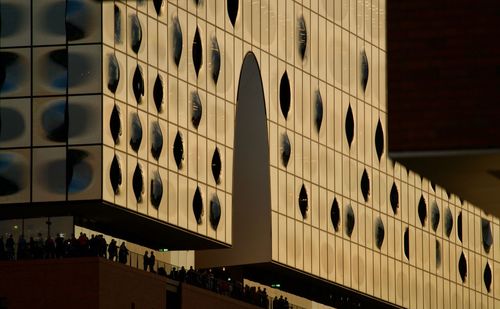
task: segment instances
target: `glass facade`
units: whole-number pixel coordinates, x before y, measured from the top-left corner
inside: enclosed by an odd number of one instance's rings
[[[233,242],[233,201],[233,156],[240,70],[246,55],[251,51],[258,63],[264,95],[269,153],[270,221],[272,261],[408,308],[439,308],[500,307],[500,245],[498,240],[500,221],[389,158],[387,148],[385,0],[206,0],[136,1],[36,0],[1,0],[0,81],[0,204],[39,202],[101,200],[229,245]],[[0,228],[3,236],[22,229],[26,235],[48,232],[44,219],[2,221]],[[53,221],[51,232],[69,233],[67,223]]]

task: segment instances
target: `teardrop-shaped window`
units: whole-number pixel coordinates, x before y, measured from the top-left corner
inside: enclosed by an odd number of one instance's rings
[[[143,134],[142,129],[142,125],[139,117],[138,114],[134,113],[132,114],[131,115],[131,130],[130,134],[131,136],[130,141],[130,145],[132,149],[137,153],[139,149],[142,141],[142,136]]]
[[[227,0],[227,13],[231,23],[233,26],[234,27],[235,25],[239,9],[239,0]]]
[[[315,92],[315,112],[314,121],[317,132],[319,133],[321,126],[323,118],[323,103],[322,99],[321,94],[318,89],[318,91]]]
[[[338,232],[340,223],[340,211],[338,203],[335,197],[334,199],[331,206],[331,214],[330,212],[331,217],[331,221],[335,232]]]
[[[197,78],[200,70],[203,63],[203,57],[202,53],[203,51],[201,39],[199,31],[199,29],[197,26],[193,41],[192,48],[192,58]]]
[[[376,242],[375,243],[378,249],[382,249],[381,248],[383,244],[385,234],[385,230],[383,222],[381,218],[379,217],[378,217],[375,222],[375,238]]]
[[[384,135],[381,122],[378,119],[378,123],[376,128],[375,137],[375,145],[377,156],[380,163],[380,161],[384,151]]]
[[[118,194],[119,193],[119,189],[122,183],[122,173],[118,157],[115,155],[111,163],[110,170],[110,179],[111,185],[113,189],[114,194]]]
[[[445,228],[445,233],[448,238],[450,237],[452,231],[453,225],[453,216],[450,209],[448,207],[445,212],[444,218]]]
[[[137,163],[133,176],[132,183],[133,190],[135,198],[138,203],[142,202],[142,197],[144,190],[144,186],[143,173],[141,167],[139,163]]]
[[[350,148],[353,141],[355,125],[354,122],[353,112],[350,104],[349,103],[345,120],[345,132],[347,140],[349,146]]]
[[[467,261],[465,256],[463,252],[462,252],[460,257],[458,266],[459,272],[462,282],[466,283],[465,282],[467,277]]]
[[[201,100],[197,91],[193,91],[191,95],[192,110],[191,111],[192,115],[191,119],[193,125],[197,130],[200,123],[202,116],[202,114],[203,110]]]
[[[111,113],[110,120],[110,129],[113,140],[115,144],[116,145],[119,141],[119,137],[120,137],[122,133],[121,129],[120,108],[115,104]]]
[[[364,92],[365,92],[367,87],[369,75],[369,65],[367,55],[365,50],[363,49],[361,52],[361,83],[363,91]]]
[[[153,97],[156,109],[159,114],[162,111],[162,107],[164,98],[163,81],[162,77],[158,74],[155,81],[153,89]]]
[[[441,249],[441,245],[439,241],[440,240],[436,240],[435,245],[436,253],[435,251],[436,257],[436,266],[438,269],[441,265],[442,256]]]
[[[138,54],[139,51],[141,46],[142,38],[142,27],[140,23],[140,21],[137,15],[132,15],[131,18],[131,47],[134,53]]]
[[[221,58],[219,46],[218,42],[216,37],[214,36],[211,41],[211,77],[215,84],[217,84],[220,72],[221,62]]]
[[[399,194],[398,189],[396,185],[396,183],[393,183],[390,193],[390,203],[394,214],[396,215],[398,211],[399,205]]]
[[[365,202],[368,202],[369,197],[370,193],[370,182],[368,174],[365,168],[364,170],[361,179],[360,185],[362,194]]]
[[[302,185],[299,195],[299,199],[298,200],[299,204],[299,208],[303,219],[306,219],[307,218],[308,208],[308,195],[306,190],[305,185]]]
[[[217,230],[218,225],[220,221],[221,215],[221,209],[220,202],[217,196],[218,195],[214,195],[211,200],[210,203],[210,217],[209,215],[210,224],[213,230]]]
[[[290,141],[288,137],[287,133],[283,133],[281,137],[281,157],[282,163],[286,169],[291,155],[291,146]]]
[[[115,43],[120,43],[122,42],[121,33],[121,12],[120,8],[116,5],[114,5],[114,39]]]
[[[163,2],[163,0],[153,0],[153,3],[157,16],[160,16],[162,12]]]
[[[298,42],[299,54],[302,60],[304,60],[306,53],[308,39],[306,23],[304,17],[300,16],[297,22],[298,32]]]
[[[490,223],[490,221],[486,219],[482,218],[481,219],[482,235],[482,239],[483,247],[486,253],[488,254],[493,243],[493,238]]]
[[[409,229],[407,226],[404,233],[404,253],[407,259],[409,260],[409,253],[410,255],[409,248]]]
[[[183,47],[183,36],[181,26],[177,17],[173,17],[173,55],[174,61],[177,67],[178,67],[181,59]]]
[[[426,202],[423,196],[421,196],[421,197],[418,204],[418,215],[422,226],[425,226],[425,224],[427,216],[427,207]]]
[[[115,55],[116,54],[110,54],[108,58],[108,89],[113,93],[115,93],[117,89],[119,83],[120,77],[120,70],[118,61]]]
[[[346,235],[350,238],[352,234],[354,229],[355,223],[355,217],[353,209],[351,205],[352,204],[347,204],[345,211],[345,227]]]
[[[440,213],[439,208],[436,202],[435,201],[432,203],[431,212],[431,228],[435,233],[439,225],[440,219]]]
[[[193,200],[192,207],[193,205],[193,211],[196,221],[198,225],[202,224],[203,210],[203,201],[200,189],[198,186],[197,188],[194,195]]]
[[[222,166],[220,153],[218,148],[216,147],[213,155],[211,164],[212,170],[212,174],[216,183],[220,185],[221,164]]]
[[[458,239],[462,242],[463,242],[462,237],[462,212],[460,212],[457,218],[457,233]]]
[[[162,199],[163,193],[163,185],[161,177],[159,172],[157,171],[153,171],[152,175],[150,193],[150,197],[152,206],[156,209],[158,209],[160,205]]]
[[[291,93],[290,86],[290,82],[286,70],[282,76],[280,83],[280,105],[282,113],[285,119],[287,119],[288,114],[290,107]]]
[[[151,153],[154,159],[158,161],[163,147],[163,136],[160,125],[157,121],[156,121],[152,123],[152,127],[151,148]]]
[[[491,290],[492,276],[492,272],[489,263],[487,262],[484,270],[483,277],[485,286],[488,292],[488,294]]]
[[[145,90],[144,87],[144,82],[143,75],[141,67],[137,64],[133,77],[132,84],[134,96],[136,100],[137,104],[139,104],[142,102],[142,98],[144,95]]]
[[[173,149],[174,159],[179,170],[182,168],[182,162],[184,158],[184,150],[182,137],[180,132],[177,132],[177,134],[174,141]]]

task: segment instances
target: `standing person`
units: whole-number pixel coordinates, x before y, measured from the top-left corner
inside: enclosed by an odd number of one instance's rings
[[[119,262],[123,264],[126,264],[127,262],[127,258],[129,253],[127,248],[126,247],[125,242],[121,242],[123,243],[120,246],[118,256],[119,254]]]
[[[150,259],[148,255],[148,251],[146,250],[144,255],[143,258],[143,266],[145,271],[147,271],[150,264]]]
[[[38,233],[35,242],[35,258],[38,259],[43,259],[44,255],[44,249],[45,243],[43,238],[42,233]]]
[[[111,240],[110,244],[109,242],[108,251],[109,260],[114,261],[116,257],[117,248],[116,247],[116,240],[112,239]]]
[[[24,237],[25,236],[21,234],[19,238],[17,252],[17,259],[21,260],[26,258],[26,255],[27,243]]]
[[[55,258],[56,252],[56,248],[54,240],[49,235],[45,243],[45,254],[46,258]]]
[[[154,268],[155,264],[155,256],[153,251],[152,250],[150,255],[149,262],[149,268],[150,272],[155,272]]]
[[[79,252],[79,242],[77,238],[76,238],[74,234],[73,233],[70,242],[69,256],[70,255],[72,257],[78,256]]]
[[[31,235],[29,242],[28,247],[29,245],[29,258],[32,259],[36,258],[36,243],[33,237]]]
[[[108,248],[109,259],[113,261],[115,261],[117,254],[117,250],[116,241],[113,239],[112,239]]]
[[[99,238],[100,242],[99,247],[99,256],[102,257],[106,258],[106,253],[108,245],[106,241],[106,240],[102,234],[101,234]]]
[[[63,257],[64,253],[64,238],[60,235],[62,234],[58,234],[55,240],[56,258],[60,258]]]
[[[14,249],[15,243],[13,239],[13,235],[11,233],[8,239],[7,239],[5,247],[6,247],[7,259],[10,260],[14,260]]]
[[[3,236],[0,236],[0,260],[3,260],[5,257],[5,248],[4,243]]]

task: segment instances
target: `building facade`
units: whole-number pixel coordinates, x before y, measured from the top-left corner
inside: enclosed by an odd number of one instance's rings
[[[495,236],[499,234],[499,220],[390,159],[387,154],[387,114],[385,0],[352,1],[346,0],[274,0],[240,1],[236,0],[120,1],[50,0],[38,1],[2,0],[1,57],[0,201],[5,210],[4,218],[43,215],[71,215],[78,223],[148,245],[182,249],[221,248],[197,253],[196,262],[206,267],[228,265],[260,265],[276,274],[302,274],[313,283],[331,285],[336,293],[354,293],[387,305],[415,308],[493,308],[500,305],[500,284],[494,275],[500,267],[500,248]]]

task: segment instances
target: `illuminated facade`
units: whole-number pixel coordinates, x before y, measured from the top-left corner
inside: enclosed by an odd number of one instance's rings
[[[34,13],[30,29],[14,23],[2,31],[1,49],[2,61],[0,154],[2,187],[0,200],[15,215],[15,203],[98,201],[103,207],[127,209],[127,216],[139,217],[203,239],[196,247],[233,247],[199,252],[196,262],[203,266],[264,264],[276,271],[291,269],[319,281],[408,308],[500,307],[500,283],[494,273],[500,268],[499,219],[486,215],[472,205],[389,159],[386,150],[386,79],[385,0],[354,1],[231,0],[127,1],[2,1],[2,15],[6,8],[29,21],[30,4]],[[83,208],[77,216],[88,216]],[[168,233],[154,238],[171,238]]]

